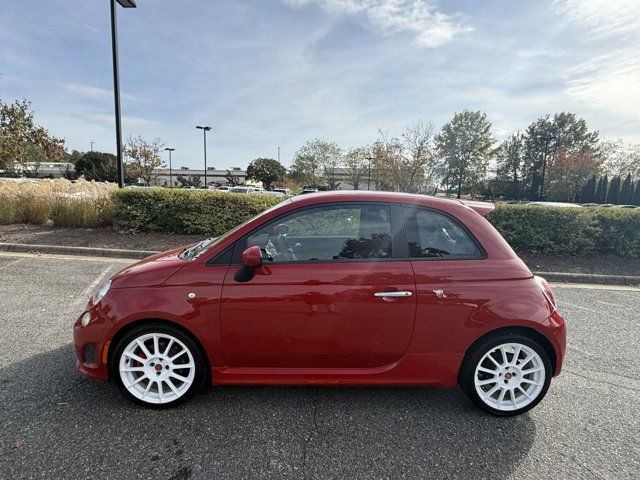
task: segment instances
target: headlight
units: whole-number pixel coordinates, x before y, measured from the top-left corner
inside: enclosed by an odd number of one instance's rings
[[[101,301],[104,296],[105,296],[109,289],[112,281],[108,280],[97,292],[95,292],[92,298],[92,302],[94,306],[95,305]]]
[[[86,327],[89,323],[91,319],[91,316],[89,312],[85,312],[82,317],[81,320],[81,325],[84,327]]]

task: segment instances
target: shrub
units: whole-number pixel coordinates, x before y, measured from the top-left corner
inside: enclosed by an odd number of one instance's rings
[[[112,223],[112,205],[109,197],[103,198],[79,198],[59,197],[54,200],[51,209],[50,217],[55,226],[75,228],[82,227],[91,227],[110,226]]]
[[[487,218],[517,252],[551,255],[589,256],[594,255],[614,255],[631,258],[640,258],[640,210],[634,209],[600,208],[560,208],[518,205],[499,205]]]
[[[114,225],[119,231],[127,233],[156,232],[218,236],[266,209],[280,202],[282,198],[268,196],[240,194],[210,191],[152,188],[148,189],[128,189],[116,191],[112,196],[114,208]]]
[[[90,182],[83,180],[72,182],[66,179],[61,178],[53,180],[45,179],[37,181],[21,179],[0,181],[0,224],[21,223],[44,224],[51,219],[56,226],[73,227],[93,227],[107,225],[112,222],[110,192],[115,189],[115,184]]]

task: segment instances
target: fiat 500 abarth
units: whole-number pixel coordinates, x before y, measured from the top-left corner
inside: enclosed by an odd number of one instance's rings
[[[521,413],[535,406],[546,394],[552,377],[560,372],[565,350],[565,324],[547,282],[532,273],[485,218],[494,205],[405,194],[368,192],[332,192],[301,196],[286,200],[219,237],[152,256],[119,272],[95,293],[73,327],[79,371],[93,378],[115,381],[126,397],[145,406],[164,407],[178,404],[193,396],[206,381],[216,385],[258,384],[283,385],[401,385],[451,387],[459,386],[477,406],[504,417]]]

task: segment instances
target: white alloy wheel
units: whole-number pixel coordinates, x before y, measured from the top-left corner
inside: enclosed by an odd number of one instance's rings
[[[154,404],[166,404],[175,401],[184,395],[193,384],[196,373],[196,366],[193,354],[185,344],[177,338],[167,333],[147,333],[139,336],[129,343],[121,353],[119,361],[119,372],[122,383],[129,393],[142,402]]]
[[[475,369],[474,376],[474,385],[479,398],[489,407],[499,411],[506,412],[519,410],[534,402],[544,389],[545,381],[545,365],[539,354],[529,346],[518,343],[505,343],[492,348],[482,356]]]

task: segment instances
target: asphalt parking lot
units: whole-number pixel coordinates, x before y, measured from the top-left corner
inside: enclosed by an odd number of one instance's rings
[[[208,387],[191,402],[170,411],[149,411],[127,402],[112,384],[103,384],[83,378],[75,372],[70,330],[93,288],[125,265],[124,261],[10,254],[0,254],[0,478],[154,478],[158,479],[225,478],[519,478],[637,478],[640,473],[640,324],[640,290],[579,286],[553,286],[560,306],[568,321],[569,343],[564,373],[553,381],[546,399],[531,412],[512,419],[496,419],[475,409],[459,390],[445,391],[424,388]]]

